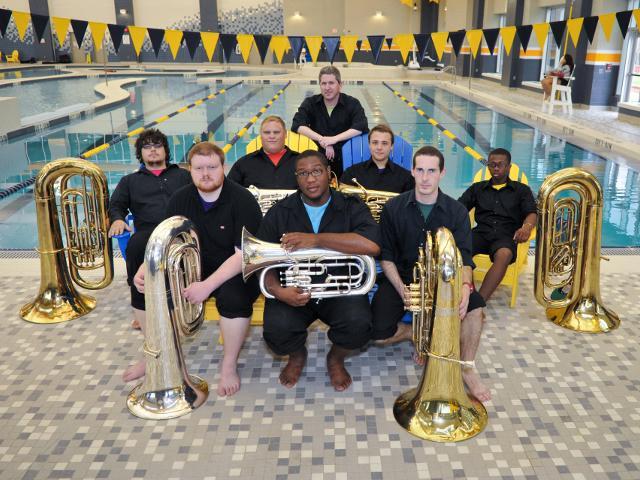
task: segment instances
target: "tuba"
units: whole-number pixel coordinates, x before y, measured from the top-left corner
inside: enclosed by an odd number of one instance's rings
[[[203,303],[192,305],[183,298],[182,289],[195,282],[200,280],[200,259],[198,238],[191,220],[181,216],[174,216],[163,221],[154,230],[147,244],[145,252],[145,293],[146,315],[145,337],[143,349],[146,363],[145,379],[128,394],[127,407],[133,415],[146,419],[166,419],[179,417],[202,405],[208,397],[208,384],[203,379],[187,373],[180,338],[194,335],[202,324],[204,317]]]
[[[601,303],[599,285],[603,195],[601,187],[595,177],[588,172],[577,168],[566,168],[547,177],[541,186],[538,196],[538,225],[536,242],[534,291],[537,301],[546,308],[546,317],[556,324],[575,331],[593,333],[607,332],[618,327],[620,323],[619,316]],[[568,289],[569,294],[556,294]]]
[[[373,287],[376,277],[376,267],[372,257],[364,255],[352,255],[326,249],[304,249],[291,252],[284,250],[279,244],[266,242],[258,239],[243,228],[241,245],[242,257],[242,273],[245,280],[255,272],[261,270],[259,282],[261,292],[267,298],[271,299],[275,298],[265,287],[265,276],[269,270],[280,269],[280,282],[283,287],[300,287],[310,292],[311,298],[328,298],[347,295],[364,295]]]
[[[275,203],[296,192],[296,190],[276,189],[260,189],[251,184],[247,189],[251,192],[256,199],[264,216],[267,212]]]
[[[35,182],[34,193],[36,208],[41,276],[40,289],[34,301],[22,307],[19,313],[24,320],[35,323],[57,323],[75,319],[94,310],[96,302],[93,297],[80,293],[74,285],[93,290],[105,288],[113,280],[113,260],[112,243],[108,235],[108,184],[103,171],[93,162],[75,158],[63,158],[48,163],[39,172]],[[59,206],[56,200],[56,183],[59,179]]]
[[[336,189],[342,193],[348,195],[357,195],[363,200],[371,212],[374,219],[379,223],[382,209],[387,201],[392,198],[396,197],[399,193],[376,190],[369,190],[364,187],[354,178],[352,180],[355,184],[355,186],[346,184],[337,184]]]
[[[434,234],[427,232],[425,247],[419,249],[419,257],[414,267],[413,282],[409,287],[410,302],[409,309],[413,314],[413,334],[417,355],[426,361],[422,378],[418,387],[404,393],[396,399],[393,410],[397,422],[410,433],[423,439],[439,442],[452,442],[465,440],[478,434],[484,429],[489,419],[483,404],[465,392],[461,368],[473,363],[460,361],[460,322],[458,310],[461,296],[462,276],[462,261],[453,236],[449,230],[443,227]]]

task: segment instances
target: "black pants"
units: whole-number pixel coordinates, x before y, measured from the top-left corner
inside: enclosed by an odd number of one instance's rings
[[[286,355],[300,350],[305,346],[308,326],[318,318],[329,326],[328,336],[332,343],[337,346],[352,350],[360,348],[366,344],[371,338],[371,312],[367,296],[348,296],[318,300],[312,299],[303,307],[293,307],[276,299],[267,299],[265,306],[263,335],[267,344],[272,351],[279,355]]]
[[[151,229],[142,231],[137,230],[130,238],[126,248],[127,283],[130,285],[131,303],[132,307],[139,310],[145,310],[145,305],[144,294],[138,291],[133,282],[133,278],[144,261],[145,249],[153,230]]]
[[[494,256],[496,251],[501,248],[508,248],[512,253],[512,258],[510,263],[514,263],[516,261],[517,251],[517,244],[513,237],[514,236],[509,236],[483,232],[479,232],[477,229],[472,229],[472,253],[474,256],[478,254],[488,254],[492,262],[494,261]]]
[[[253,276],[244,283],[241,273],[225,282],[210,295],[216,299],[216,307],[221,316],[228,318],[246,318],[251,316],[253,311],[253,304],[260,293],[258,281],[258,276]]]

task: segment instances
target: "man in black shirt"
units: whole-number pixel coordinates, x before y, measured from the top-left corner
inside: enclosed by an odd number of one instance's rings
[[[299,155],[296,161],[296,175],[298,180],[299,192],[284,199],[272,207],[263,219],[258,235],[263,241],[278,242],[288,251],[310,248],[331,249],[347,254],[375,256],[379,254],[379,227],[362,201],[356,197],[344,195],[329,188],[330,170],[326,157],[320,152],[308,150]],[[307,353],[305,345],[308,326],[318,317],[330,327],[328,335],[333,344],[327,356],[327,367],[331,383],[337,391],[344,391],[351,383],[351,378],[344,365],[345,356],[369,342],[371,331],[371,312],[366,295],[337,297],[310,300],[310,294],[301,288],[282,288],[274,270],[270,271],[265,278],[265,286],[276,299],[267,299],[264,314],[264,337],[268,346],[278,355],[289,355],[289,359],[280,376],[280,382],[289,389],[296,384],[306,363]]]
[[[340,72],[335,66],[327,66],[320,69],[319,78],[321,93],[307,98],[301,104],[293,119],[292,126],[293,131],[311,138],[317,143],[330,161],[332,169],[339,179],[342,173],[342,145],[351,138],[368,131],[367,119],[363,107],[357,99],[341,92],[342,85]]]
[[[282,189],[293,190],[298,188],[294,172],[295,158],[298,152],[290,150],[285,144],[287,130],[284,122],[279,116],[268,116],[263,121],[260,128],[260,134],[262,145],[260,149],[246,155],[236,161],[226,177],[245,187],[255,186],[260,189]]]
[[[343,172],[340,183],[355,185],[354,179],[361,185],[367,189],[378,190],[399,193],[412,190],[415,184],[413,177],[409,171],[389,159],[394,143],[394,133],[387,125],[381,124],[372,128],[368,135],[369,146],[371,155],[368,160],[353,165]]]
[[[459,306],[459,313],[461,320],[461,360],[473,361],[479,344],[484,320],[483,308],[485,304],[481,296],[475,291],[472,278],[471,231],[468,213],[463,205],[439,190],[439,183],[445,172],[443,154],[433,146],[421,147],[414,155],[412,172],[416,183],[415,189],[404,193],[388,201],[383,209],[381,217],[382,252],[380,256],[384,277],[379,280],[379,287],[372,302],[373,318],[373,339],[384,345],[412,339],[412,326],[400,322],[404,312],[408,294],[406,285],[412,282],[412,271],[418,256],[418,247],[424,245],[427,230],[434,232],[440,227],[446,227],[452,232],[463,261],[462,277],[463,281],[461,302]],[[471,367],[464,367],[462,372],[465,383],[472,394],[482,402],[491,399],[490,390],[482,383],[478,374]]]
[[[217,392],[220,396],[231,396],[240,389],[240,378],[237,371],[237,359],[242,346],[252,313],[252,306],[259,294],[257,279],[251,279],[245,284],[241,275],[242,256],[240,251],[243,226],[253,233],[257,232],[262,216],[257,202],[251,193],[234,182],[226,180],[224,176],[224,152],[215,143],[201,142],[191,149],[188,156],[193,185],[186,186],[173,195],[167,207],[166,216],[183,215],[194,222],[199,236],[203,280],[192,284],[184,290],[184,298],[192,303],[204,302],[210,295],[216,298],[216,305],[221,317],[220,326],[224,340],[224,350]],[[134,280],[137,287],[144,290],[144,269],[140,268]],[[141,372],[132,367],[132,374],[144,375],[144,363]]]
[[[147,242],[153,230],[165,217],[166,207],[172,194],[177,190],[191,182],[189,172],[173,164],[169,164],[170,154],[167,137],[157,129],[148,129],[141,133],[135,143],[136,156],[141,164],[137,171],[123,177],[119,182],[111,197],[109,208],[110,229],[108,233],[110,237],[132,230],[124,219],[130,211],[134,218],[135,230],[128,242],[126,252],[127,281],[131,288],[131,303],[134,313],[134,320],[132,324],[133,328],[143,328],[145,311],[144,296],[138,292],[133,283],[133,277],[143,262]]]
[[[516,261],[517,243],[527,242],[537,221],[537,206],[531,189],[523,183],[510,180],[511,154],[507,149],[498,148],[490,152],[487,165],[492,175],[490,180],[474,183],[463,193],[459,200],[468,210],[475,209],[476,226],[473,230],[472,238],[473,244],[473,254],[488,254],[493,262],[484,279],[479,291],[486,302],[503,279],[509,264]]]

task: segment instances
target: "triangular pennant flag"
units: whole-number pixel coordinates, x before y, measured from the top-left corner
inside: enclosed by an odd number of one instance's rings
[[[454,52],[457,57],[460,52],[466,33],[464,29],[449,33],[449,39],[451,43]]]
[[[599,16],[590,16],[584,18],[583,27],[588,39],[590,45],[593,41],[599,20]]]
[[[165,30],[161,29],[148,27],[147,30],[152,46],[154,52],[156,57],[158,57],[161,47],[163,39],[165,35]],[[175,61],[175,54],[174,57]]]
[[[533,29],[532,25],[522,25],[516,27],[518,37],[523,49],[526,53],[531,35]]]
[[[183,36],[183,32],[179,30],[168,29],[163,31],[164,39],[169,46],[173,59],[175,60],[179,51],[182,41]]]
[[[582,16],[577,18],[567,20],[567,27],[574,46],[577,47],[581,30],[582,30],[582,26],[584,19]]]
[[[193,60],[198,47],[200,43],[200,33],[191,31],[184,31],[184,43],[185,43],[191,59]]]
[[[200,32],[202,43],[208,59],[211,63],[218,41],[219,37],[219,33],[215,32]]]
[[[413,34],[399,34],[394,37],[393,41],[398,45],[402,57],[403,63],[407,62],[408,55],[412,48],[414,43],[414,39]]]
[[[6,30],[11,18],[12,11],[0,8],[0,33],[4,38]]]
[[[250,54],[253,44],[253,34],[237,34],[237,39],[241,54],[245,63],[249,63],[249,58]]]
[[[510,55],[511,50],[516,33],[517,30],[515,26],[508,26],[500,28],[500,34],[502,38],[506,54]]]
[[[317,61],[322,44],[322,36],[305,36],[306,44],[310,55],[313,62],[317,62]],[[293,57],[296,58],[298,57]]]
[[[329,61],[332,65],[336,54],[338,50],[338,46],[340,45],[340,37],[336,36],[324,36],[323,39],[326,48]]]
[[[385,43],[387,44],[388,50],[392,50],[391,49],[393,43],[393,39],[392,37],[389,37],[385,38]]]
[[[254,39],[261,61],[263,64],[267,54],[271,40],[271,35],[254,35]]]
[[[224,57],[227,63],[229,63],[231,56],[235,49],[237,43],[237,39],[235,34],[222,33],[219,38],[222,46],[223,52]]]
[[[147,31],[147,27],[142,27],[130,25],[129,24],[128,29],[134,49],[137,55],[140,55],[140,53],[145,37]]]
[[[425,52],[427,47],[429,43],[429,34],[414,34],[414,41],[416,46],[417,52],[417,59],[419,63],[424,57]]]
[[[340,37],[340,44],[345,54],[347,62],[349,63],[351,62],[358,43],[358,35],[344,35]]]
[[[633,11],[633,15],[635,19],[636,25],[636,27],[640,29],[640,8],[638,9],[634,9]]]
[[[374,59],[374,63],[377,64],[382,47],[383,43],[385,39],[384,35],[369,35],[367,37],[371,50]]]
[[[533,25],[533,31],[535,35],[539,48],[544,51],[544,49],[548,35],[549,27],[549,23],[539,23]]]
[[[288,38],[292,51],[294,61],[297,62],[300,56],[301,51],[304,45],[304,38],[301,36],[289,36]]]
[[[466,32],[466,34],[470,47],[471,53],[474,59],[476,58],[480,46],[482,41],[482,37],[483,33],[481,29],[476,29],[474,30],[470,30]]]
[[[484,29],[483,31],[485,40],[489,49],[490,55],[494,55],[495,46],[498,38],[500,28],[493,28],[491,29]]]
[[[622,37],[625,39],[628,28],[632,13],[631,9],[626,11],[616,12],[616,17],[621,31]]]
[[[91,33],[96,51],[101,49],[103,45],[103,41],[107,25],[105,23],[97,22],[89,22],[89,26],[91,30]]]
[[[285,53],[291,48],[288,37],[283,35],[277,35],[272,37],[270,45],[278,63],[281,64]]]
[[[362,46],[363,41],[362,40],[358,40],[356,43],[356,47],[358,51],[360,51]]]
[[[440,61],[444,52],[445,47],[449,36],[449,32],[432,32],[431,36],[438,59]]]
[[[49,17],[45,15],[31,14],[31,18],[34,29],[35,34],[38,41],[39,42],[42,40],[46,27],[49,21]]]
[[[616,20],[616,13],[609,13],[600,15],[599,16],[599,22],[606,40],[609,41],[612,33],[614,23]]]
[[[15,24],[17,28],[20,41],[23,41],[30,19],[30,14],[25,12],[21,12],[13,11],[13,19]]]
[[[82,20],[72,19],[71,24],[73,32],[78,48],[81,48],[88,24],[88,21]]]
[[[558,21],[554,21],[549,23],[557,48],[560,48],[562,41],[566,25],[566,20],[562,20]]]
[[[113,24],[108,24],[107,27],[116,53],[118,53],[119,49],[121,45],[125,29],[125,26],[121,25]]]

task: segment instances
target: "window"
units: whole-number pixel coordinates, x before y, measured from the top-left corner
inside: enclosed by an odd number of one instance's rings
[[[557,46],[551,30],[550,28],[543,54],[540,76],[541,79],[547,71],[554,69],[558,65],[562,52]],[[564,7],[548,7],[546,10],[546,21],[547,23],[555,21],[563,20],[565,11]]]
[[[631,103],[636,103],[640,104],[640,41],[639,26],[635,24],[633,16],[622,49],[622,55],[620,67],[620,74],[618,84],[618,91],[621,101]],[[630,0],[628,3],[628,10],[640,8],[640,0]]]

